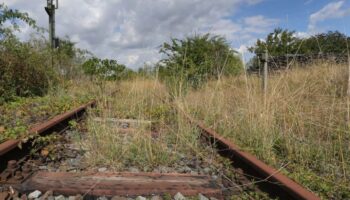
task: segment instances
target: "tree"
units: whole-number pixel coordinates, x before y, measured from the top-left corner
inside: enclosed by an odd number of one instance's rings
[[[269,55],[273,57],[274,66],[277,68],[285,67],[289,65],[288,61],[291,56],[293,61],[306,64],[314,59],[337,59],[337,61],[342,62],[346,61],[348,49],[348,44],[350,41],[349,37],[337,31],[331,31],[314,35],[307,38],[299,38],[295,35],[295,31],[283,30],[279,28],[268,34],[265,41],[257,40],[256,44],[248,49],[249,51],[255,54],[249,63],[249,69],[254,71],[259,69],[262,65],[259,65],[261,59],[264,52],[267,50]]]
[[[349,43],[350,41],[350,37],[346,36],[347,35],[343,34],[338,31],[328,31],[330,32],[317,34],[313,36],[308,38],[304,41],[301,49],[301,53],[306,54],[329,54],[342,55],[347,54],[347,50],[348,48],[347,43]]]
[[[112,60],[106,59],[103,60],[95,57],[88,59],[85,63],[83,63],[82,67],[85,74],[90,76],[91,77],[95,77],[100,80],[120,80],[131,77],[133,72],[132,70],[126,68],[125,65],[119,64],[118,64],[116,60]]]
[[[330,31],[326,33],[321,33],[311,36],[307,38],[299,38],[295,36],[295,31],[284,30],[280,29],[275,29],[274,32],[268,34],[264,42],[258,39],[255,45],[249,48],[249,51],[258,55],[262,54],[267,50],[270,56],[282,56],[288,54],[305,54],[309,55],[324,54],[347,54],[347,45],[350,41],[350,37],[337,31]]]
[[[85,50],[80,49],[76,47],[76,43],[72,42],[69,38],[70,37],[67,37],[63,39],[60,39],[60,46],[54,51],[53,51],[55,58],[54,60],[57,64],[56,68],[65,79],[73,79],[82,74],[81,64],[87,60],[85,56],[91,55],[91,53]],[[50,48],[49,46],[46,47]]]
[[[300,43],[300,39],[295,36],[295,31],[290,31],[286,29],[277,28],[272,32],[268,34],[265,40],[265,41],[258,39],[255,45],[255,46],[249,48],[248,50],[253,53],[257,55],[261,55],[265,53],[266,49],[268,51],[269,55],[274,56],[279,56],[287,54],[294,54],[298,52],[298,50]]]
[[[183,39],[183,40],[172,38],[170,43],[165,43],[161,46],[160,53],[164,54],[166,58],[159,63],[157,68],[161,76],[175,78],[181,78],[195,88],[199,87],[204,81],[217,78],[224,75],[238,74],[243,68],[242,62],[233,49],[231,49],[225,38],[215,35],[206,34],[204,35],[197,35]]]
[[[19,20],[24,22],[30,26],[34,28],[39,29],[36,25],[36,21],[29,17],[30,16],[26,13],[24,13],[17,10],[10,9],[4,4],[0,4],[0,36],[3,37],[4,37],[5,34],[12,34],[12,31],[15,30],[19,30],[18,21]],[[7,21],[10,21],[12,25],[12,27],[4,27],[4,23]]]
[[[10,9],[3,4],[0,4],[0,103],[12,100],[17,96],[23,97],[28,96],[42,95],[46,94],[51,83],[55,82],[56,80],[55,72],[51,69],[46,69],[47,59],[47,52],[36,49],[31,42],[21,42],[13,33],[14,30],[19,30],[17,22],[22,21],[32,27],[37,28],[35,21],[28,16],[28,14],[15,10]],[[6,21],[10,21],[11,26],[4,26]]]

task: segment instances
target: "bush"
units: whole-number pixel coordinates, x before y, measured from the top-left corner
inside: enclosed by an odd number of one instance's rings
[[[66,80],[69,80],[76,79],[82,75],[83,75],[83,72],[81,68],[81,64],[85,61],[86,61],[86,56],[90,55],[91,53],[86,50],[83,50],[76,47],[76,43],[72,42],[69,37],[67,37],[60,40],[58,49],[54,51],[55,70],[57,70],[62,77]]]
[[[172,39],[170,43],[164,43],[161,48],[160,52],[165,54],[166,58],[161,61],[158,66],[159,74],[169,82],[180,83],[184,81],[184,84],[192,86],[193,88],[197,88],[201,86],[203,82],[205,82],[210,79],[216,79],[223,75],[227,75],[238,74],[243,68],[242,62],[234,50],[231,49],[225,38],[216,35],[212,36],[209,33],[204,35],[196,35],[192,37],[188,37],[182,40],[178,39]]]
[[[317,55],[322,54],[331,54],[339,56],[342,55],[347,55],[348,51],[348,45],[350,41],[350,37],[344,34],[337,31],[330,31],[326,33],[321,33],[313,35],[307,38],[296,37],[295,31],[291,31],[286,29],[277,28],[266,36],[265,40],[258,39],[255,44],[255,45],[249,48],[250,52],[255,54],[255,56],[263,55],[267,49],[269,56],[283,56],[287,54]]]
[[[40,52],[33,49],[29,42],[27,43],[23,43],[13,36],[9,36],[0,42],[0,102],[8,101],[13,99],[17,96],[23,97],[39,95],[45,95],[49,88],[49,85],[57,80],[56,75],[52,68],[48,67],[49,55],[47,52],[43,51]]]
[[[37,49],[34,43],[28,42],[21,42],[14,36],[13,32],[19,30],[18,23],[21,21],[27,24],[36,30],[41,30],[36,25],[35,21],[29,17],[27,13],[23,13],[17,10],[10,9],[3,4],[0,4],[0,103],[11,100],[18,96],[24,97],[28,96],[43,95],[47,92],[50,82],[57,80],[54,71],[50,68],[46,67],[47,62],[50,55],[49,52],[42,49]],[[4,25],[8,20],[12,26]]]
[[[116,60],[112,60],[106,59],[102,60],[98,58],[94,57],[86,61],[82,66],[84,73],[92,78],[93,77],[97,78],[99,80],[121,80],[131,78],[135,72],[131,70],[126,68],[125,65],[119,64],[118,64]]]

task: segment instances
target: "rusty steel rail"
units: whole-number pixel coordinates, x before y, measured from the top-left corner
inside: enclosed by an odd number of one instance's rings
[[[45,122],[40,124],[33,127],[29,130],[29,134],[34,135],[40,135],[60,124],[65,121],[69,119],[76,118],[89,107],[93,106],[97,103],[94,101],[90,101],[90,102],[80,106],[79,107],[65,113],[58,115],[51,119]],[[0,157],[15,149],[18,149],[19,144],[21,143],[21,139],[10,139],[0,144]]]
[[[223,137],[213,130],[207,127],[202,123],[196,120],[195,120],[180,108],[178,106],[176,109],[186,117],[190,123],[194,125],[201,130],[201,134],[213,145],[218,149],[218,153],[225,157],[229,158],[231,160],[234,167],[241,168],[250,178],[252,177],[262,189],[270,194],[270,195],[284,199],[316,200],[320,200],[320,198],[316,195],[281,173],[280,171],[269,166],[255,157],[251,154],[241,150],[234,144],[230,141]]]

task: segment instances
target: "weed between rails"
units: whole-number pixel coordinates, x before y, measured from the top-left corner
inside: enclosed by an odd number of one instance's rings
[[[211,177],[218,177],[230,193],[229,195],[236,199],[251,199],[252,196],[258,196],[262,199],[268,199],[266,194],[259,192],[254,189],[254,183],[244,186],[239,186],[235,179],[241,176],[232,169],[231,162],[226,161],[221,158],[212,147],[204,145],[200,138],[199,130],[188,122],[182,115],[174,111],[169,102],[166,100],[168,96],[166,88],[156,80],[148,79],[137,79],[132,81],[127,81],[106,85],[106,92],[101,92],[102,95],[98,97],[98,107],[94,110],[90,110],[87,123],[88,132],[80,142],[80,143],[87,152],[85,155],[85,161],[87,165],[93,168],[106,167],[111,170],[120,171],[135,171],[154,172],[170,172],[213,175]],[[112,118],[117,119],[125,119],[152,120],[152,127],[139,127],[131,133],[126,133],[107,121]],[[155,138],[149,132],[157,133]],[[97,117],[102,120],[96,120]]]
[[[164,97],[166,94],[166,89],[158,81],[137,79],[129,82],[123,82],[113,85],[107,85],[105,90],[112,91],[117,91],[112,94],[108,92],[99,97],[98,108],[90,112],[88,123],[88,134],[83,142],[84,146],[88,151],[86,161],[93,166],[101,166],[106,165],[117,170],[124,170],[131,167],[136,167],[143,171],[151,171],[160,166],[175,167],[180,159],[184,157],[188,157],[197,156],[203,152],[202,147],[200,147],[199,132],[176,114],[173,109],[159,98],[155,98],[154,94]],[[126,133],[106,122],[107,118],[148,120],[152,120],[152,127],[138,127],[130,133]],[[93,119],[100,116],[102,122]]]

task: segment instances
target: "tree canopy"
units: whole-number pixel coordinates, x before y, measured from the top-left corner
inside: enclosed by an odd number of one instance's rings
[[[330,31],[326,33],[321,33],[306,37],[297,37],[296,32],[285,29],[278,28],[268,34],[265,40],[258,39],[255,45],[247,49],[255,55],[248,64],[250,70],[254,71],[259,70],[261,66],[259,61],[265,57],[261,55],[267,51],[269,56],[274,58],[269,60],[273,63],[268,65],[275,67],[276,69],[283,68],[289,65],[288,60],[293,60],[293,62],[305,64],[311,62],[315,59],[331,59],[337,62],[342,62],[347,61],[348,47],[350,42],[350,38],[344,34],[337,31]],[[290,56],[293,59],[289,59]]]
[[[25,22],[25,23],[34,28],[39,29],[36,25],[36,21],[31,18],[30,18],[28,14],[23,12],[17,11],[19,10],[10,9],[4,4],[0,4],[0,36],[3,36],[3,34],[11,34],[12,32],[11,28],[12,29],[18,30],[19,29],[18,22],[21,21]],[[12,27],[4,27],[4,23],[7,21],[10,21],[12,25]]]
[[[343,54],[347,54],[348,48],[348,46],[350,42],[350,37],[346,36],[345,34],[341,33],[338,31],[330,31],[326,33],[320,33],[305,39],[301,45],[301,50],[299,51],[303,54],[337,54],[335,55]]]
[[[132,70],[126,68],[125,65],[120,64],[115,60],[105,59],[101,59],[94,57],[86,61],[82,66],[83,69],[85,74],[91,76],[91,77],[95,77],[101,80],[120,80],[129,77],[133,74]]]
[[[181,77],[188,82],[194,87],[198,87],[202,82],[212,78],[217,78],[222,75],[237,74],[242,70],[242,63],[236,52],[229,45],[225,38],[215,35],[206,34],[204,35],[197,35],[183,39],[178,39],[172,38],[170,43],[164,43],[161,47],[160,51],[165,57],[158,65],[159,72],[163,77],[167,77],[171,76],[176,77]]]
[[[307,55],[316,54],[342,54],[347,53],[348,45],[350,41],[350,37],[349,37],[344,34],[337,31],[330,31],[326,33],[321,33],[310,36],[311,37],[301,38],[296,36],[295,31],[291,31],[287,29],[276,28],[273,32],[269,33],[264,41],[259,39],[258,39],[255,45],[249,48],[249,51],[257,55],[259,55],[263,53],[267,50],[270,56],[279,56],[289,54],[309,54]]]
[[[280,55],[284,55],[288,53],[296,53],[298,50],[298,46],[300,43],[300,39],[295,36],[295,31],[290,31],[286,29],[284,30],[280,28],[277,28],[272,32],[268,34],[265,40],[265,41],[258,39],[255,45],[254,46],[249,48],[249,51],[256,54],[257,55],[263,54],[266,50],[268,51],[270,55],[276,56]]]

